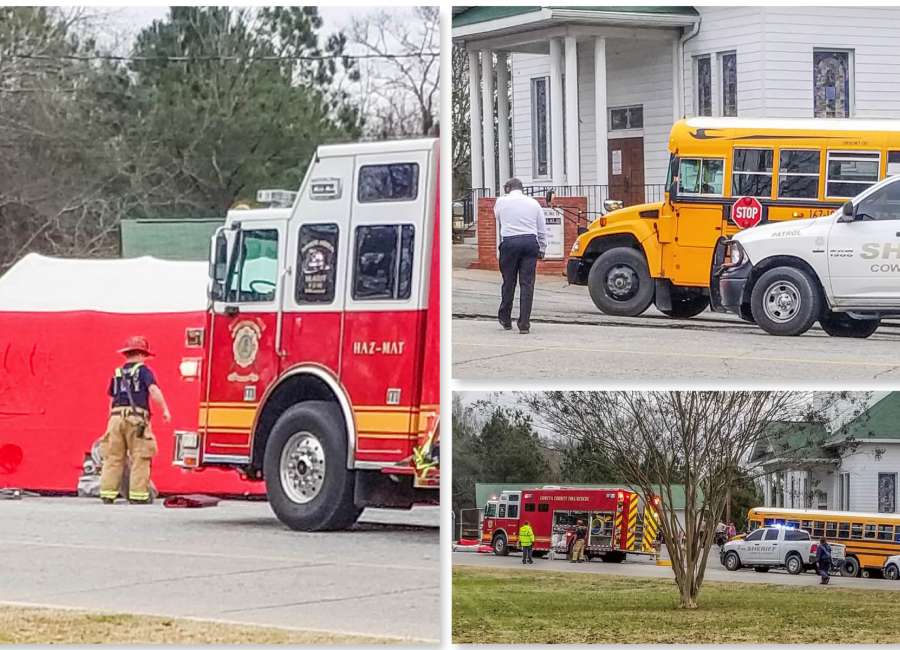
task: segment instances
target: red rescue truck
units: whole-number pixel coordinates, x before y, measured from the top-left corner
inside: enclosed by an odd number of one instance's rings
[[[624,489],[586,488],[548,486],[536,489],[504,491],[497,497],[490,499],[484,508],[481,532],[481,542],[492,546],[495,554],[504,555],[520,549],[517,544],[519,527],[525,520],[530,523],[535,536],[534,550],[539,556],[551,550],[565,557],[571,536],[579,519],[589,528],[584,552],[588,558],[598,557],[605,562],[623,562],[628,554],[655,554],[657,533],[659,528],[658,498],[641,508],[641,498],[637,493]]]
[[[439,251],[438,140],[423,139],[319,146],[290,209],[231,210],[211,242],[209,304],[205,328],[186,331],[188,342],[197,352],[180,363],[184,379],[202,382],[198,430],[175,432],[175,464],[188,469],[235,468],[251,481],[265,481],[268,500],[279,519],[296,530],[340,529],[352,525],[365,506],[410,508],[414,503],[437,503],[439,482]]]

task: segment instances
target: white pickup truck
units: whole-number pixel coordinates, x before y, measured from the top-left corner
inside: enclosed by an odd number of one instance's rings
[[[887,558],[883,566],[883,574],[886,579],[895,580],[900,580],[900,555],[892,555]]]
[[[712,310],[731,311],[773,335],[800,335],[817,321],[830,336],[864,338],[876,331],[882,317],[900,315],[900,176],[891,176],[870,187],[829,216],[780,222],[749,228],[719,242],[714,253],[710,287]]]
[[[785,567],[790,574],[798,574],[815,564],[817,542],[813,541],[807,531],[786,527],[763,527],[752,531],[744,539],[727,542],[721,549],[720,561],[729,571],[735,571],[743,567],[753,568],[758,571],[764,572],[774,567]],[[844,554],[844,546],[839,544],[831,544],[833,561],[842,562]]]

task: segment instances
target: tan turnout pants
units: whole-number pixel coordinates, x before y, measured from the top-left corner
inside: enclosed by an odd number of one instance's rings
[[[584,539],[578,539],[573,543],[572,557],[572,561],[577,562],[583,560],[583,554],[585,543]]]
[[[149,501],[150,497],[149,484],[150,480],[151,460],[157,452],[158,447],[148,420],[143,439],[137,437],[137,426],[143,418],[135,415],[126,415],[126,409],[116,408],[111,411],[106,432],[101,444],[101,452],[103,459],[100,488],[100,497],[115,499],[118,495],[127,456],[130,460],[130,477],[128,498],[133,501]]]

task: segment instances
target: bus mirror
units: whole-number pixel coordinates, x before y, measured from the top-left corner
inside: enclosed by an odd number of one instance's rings
[[[855,209],[852,201],[848,201],[843,204],[841,211],[841,216],[838,221],[844,223],[855,221]]]

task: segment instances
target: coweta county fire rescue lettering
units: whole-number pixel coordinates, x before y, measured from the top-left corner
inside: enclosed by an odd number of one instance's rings
[[[384,341],[380,342],[372,341],[353,341],[353,353],[361,355],[373,355],[377,354],[388,355],[402,355],[404,351],[405,341]]]
[[[586,496],[571,496],[567,495],[557,496],[548,496],[542,495],[538,497],[540,501],[589,501],[589,498]]]

